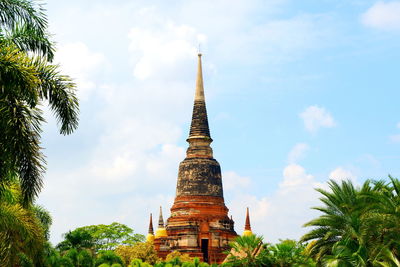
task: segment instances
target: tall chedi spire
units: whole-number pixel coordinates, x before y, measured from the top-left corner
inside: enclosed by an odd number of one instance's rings
[[[202,68],[202,55],[198,54],[197,72],[192,119],[189,134],[187,141],[189,145],[186,152],[186,156],[179,166],[176,193],[170,216],[167,221],[166,228],[168,236],[163,244],[161,239],[155,241],[155,247],[160,257],[164,257],[172,250],[177,250],[188,254],[193,257],[199,257],[202,261],[221,263],[226,256],[223,252],[229,248],[229,244],[237,235],[234,229],[234,223],[228,216],[228,210],[224,202],[221,172],[220,164],[213,157],[213,152],[210,145],[212,141],[207,116]]]
[[[188,139],[189,147],[187,151],[187,158],[194,158],[198,157],[207,158],[213,158],[212,151],[210,144],[213,140],[211,139],[208,121],[205,99],[203,80],[202,69],[201,55],[199,52],[198,57],[198,63],[195,95],[194,102],[191,125]]]
[[[204,90],[202,70],[201,54],[198,54],[198,64],[195,93],[194,104],[192,119],[189,136],[188,140],[189,144],[191,139],[196,139],[200,138],[210,140],[210,134],[207,115]]]

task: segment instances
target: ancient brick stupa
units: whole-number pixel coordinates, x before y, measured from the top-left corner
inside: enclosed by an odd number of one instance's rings
[[[175,200],[171,210],[171,215],[166,222],[165,226],[161,215],[159,222],[160,234],[155,235],[154,244],[159,256],[164,258],[169,253],[175,250],[188,254],[193,257],[198,257],[203,261],[213,263],[221,263],[226,256],[223,252],[229,249],[228,243],[238,236],[234,230],[234,221],[228,217],[228,209],[225,205],[224,200],[220,165],[213,157],[213,152],[210,146],[212,141],[209,129],[203,85],[201,54],[198,54],[198,68],[193,113],[189,136],[187,140],[189,144],[186,154],[186,158],[180,163],[178,177]]]

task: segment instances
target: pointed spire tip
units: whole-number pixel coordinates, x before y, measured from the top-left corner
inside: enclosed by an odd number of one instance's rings
[[[154,234],[153,226],[152,219],[152,213],[150,213],[150,217],[149,228],[148,233],[150,234]]]
[[[250,217],[249,214],[249,209],[247,206],[246,213],[245,228],[245,230],[247,230],[251,231]]]

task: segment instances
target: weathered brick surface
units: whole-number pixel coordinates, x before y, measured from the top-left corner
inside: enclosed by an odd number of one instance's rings
[[[212,196],[223,197],[223,192],[221,175],[221,171],[219,163],[215,159],[199,158],[188,158],[180,163],[178,177],[176,192],[176,196]]]

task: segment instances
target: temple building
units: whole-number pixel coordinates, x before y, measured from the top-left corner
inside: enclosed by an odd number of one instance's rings
[[[197,257],[206,262],[215,263],[220,263],[227,257],[223,252],[229,249],[228,243],[234,240],[237,235],[234,229],[234,221],[228,217],[228,209],[225,204],[224,200],[220,165],[213,157],[213,151],[210,145],[212,141],[209,129],[204,92],[202,71],[201,54],[199,54],[194,104],[189,136],[187,140],[189,146],[186,152],[186,158],[180,163],[178,175],[175,200],[171,210],[171,214],[164,225],[161,208],[158,228],[154,236],[152,217],[150,220],[148,240],[153,242],[159,257],[165,258],[166,255],[175,250],[188,254],[192,257]],[[247,209],[245,235],[251,234],[249,215]]]

